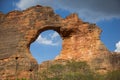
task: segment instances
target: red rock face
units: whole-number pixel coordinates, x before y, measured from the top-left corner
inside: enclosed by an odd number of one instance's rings
[[[104,72],[111,69],[110,58],[109,59],[110,53],[109,51],[100,40],[100,35],[101,31],[99,27],[98,27],[94,24],[92,24],[84,22],[80,19],[78,17],[76,14],[72,14],[66,18],[64,19],[63,19],[59,16],[55,14],[54,14],[53,10],[49,7],[35,6],[23,11],[14,11],[7,13],[9,14],[4,14],[0,13],[0,78],[4,79],[5,78],[9,78],[13,79],[17,77],[20,78],[26,77],[27,78],[31,77],[33,73],[37,70],[38,70],[38,65],[36,61],[32,56],[29,49],[31,43],[38,37],[39,33],[43,32],[43,31],[51,29],[57,31],[61,36],[63,40],[62,50],[60,54],[55,58],[56,60],[60,59],[65,60],[69,60],[73,59],[77,61],[81,60],[82,61],[87,61],[91,66],[94,69],[101,72],[101,71]]]

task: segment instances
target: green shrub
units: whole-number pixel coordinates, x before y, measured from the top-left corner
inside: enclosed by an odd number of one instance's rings
[[[120,80],[120,71],[118,70],[110,72],[107,74],[106,80]]]
[[[61,78],[57,77],[54,77],[45,79],[46,80],[61,80]]]
[[[86,62],[80,62],[72,61],[66,64],[67,67],[67,70],[70,72],[80,72],[84,74],[91,74],[92,72],[89,66],[89,64],[88,66]]]
[[[41,72],[39,77],[41,78],[39,79],[46,80],[93,80],[93,73],[91,72],[89,66],[85,63],[87,62],[78,62],[74,61],[70,61],[65,64],[67,65],[58,64],[54,64],[50,66],[45,70],[44,70]]]
[[[95,80],[94,77],[94,75],[92,74],[86,75],[80,72],[73,72],[65,74],[62,80]]]
[[[48,70],[55,73],[59,73],[63,71],[65,68],[63,65],[59,64],[55,64],[55,65],[50,66],[50,68],[48,68]]]
[[[26,78],[22,78],[20,79],[15,79],[18,80],[28,80]]]
[[[64,65],[60,64],[54,64],[50,65],[47,69],[41,70],[39,74],[39,79],[37,80],[120,80],[120,71],[113,71],[106,74],[100,75],[102,74],[95,73],[90,69],[89,64],[88,66],[86,62],[78,62],[74,61],[70,61],[65,64]]]

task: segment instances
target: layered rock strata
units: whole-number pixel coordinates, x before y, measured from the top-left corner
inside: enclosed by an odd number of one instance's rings
[[[91,23],[84,22],[80,19],[79,19],[77,14],[72,14],[64,19],[59,16],[60,15],[55,14],[52,8],[48,7],[43,7],[39,5],[26,9],[23,11],[13,11],[6,14],[0,13],[0,78],[4,80],[4,79],[8,78],[13,79],[26,77],[24,78],[36,77],[32,75],[38,70],[38,65],[36,61],[33,57],[30,52],[30,44],[35,41],[39,34],[44,31],[47,30],[54,30],[58,32],[62,38],[63,42],[62,46],[62,50],[60,54],[54,59],[57,60],[68,60],[85,61],[89,63],[87,64],[90,64],[92,69],[96,70],[99,72],[105,72],[112,69],[113,67],[114,61],[113,63],[114,56],[111,57],[111,52],[104,45],[101,41],[100,38],[101,29],[94,24],[89,24]],[[118,58],[116,63],[114,64],[118,66],[119,66],[120,64],[120,59]],[[118,69],[118,67],[114,68]]]

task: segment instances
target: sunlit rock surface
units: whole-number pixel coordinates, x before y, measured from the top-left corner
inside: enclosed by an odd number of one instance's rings
[[[6,14],[0,13],[0,79],[4,79],[8,78],[12,79],[19,78],[28,78],[33,77],[33,75],[38,69],[38,65],[36,61],[31,54],[29,48],[30,48],[30,44],[36,39],[41,32],[51,29],[57,31],[61,36],[63,40],[62,49],[61,53],[54,59],[57,60],[68,60],[85,61],[90,65],[92,69],[98,72],[106,72],[110,70],[119,69],[120,69],[120,53],[118,53],[110,52],[104,45],[101,41],[100,38],[101,29],[94,24],[92,24],[85,22],[78,18],[77,14],[72,14],[66,18],[64,19],[59,16],[60,15],[55,14],[53,10],[49,7],[43,7],[38,5],[23,11],[13,11]]]

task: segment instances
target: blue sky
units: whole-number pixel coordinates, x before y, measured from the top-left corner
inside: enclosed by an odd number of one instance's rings
[[[40,64],[42,61],[51,60],[55,58],[60,52],[62,48],[62,40],[60,35],[55,31],[51,30],[47,30],[47,31],[42,32],[36,40],[36,41],[31,44],[30,49],[31,52],[34,57],[35,57]]]
[[[45,6],[49,6],[53,8],[56,14],[58,14],[62,17],[64,18],[67,16],[71,13],[77,13],[82,20],[86,22],[95,23],[101,28],[103,32],[102,31],[101,38],[102,42],[106,45],[109,50],[112,51],[120,52],[120,0],[0,0],[0,11],[4,13],[7,13],[14,10],[23,10],[31,6],[37,5],[39,4]],[[50,31],[45,31],[41,33],[39,37],[37,38],[35,42],[31,44],[30,49],[30,50],[32,54],[38,62],[39,63],[41,63],[43,61],[50,60],[54,58],[59,54],[62,48],[62,40],[59,34],[56,32],[52,30],[48,30]]]

